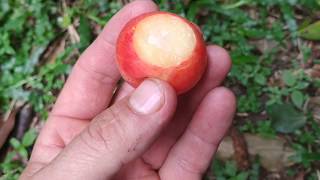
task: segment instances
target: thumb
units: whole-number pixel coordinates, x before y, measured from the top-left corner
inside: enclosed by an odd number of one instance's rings
[[[176,96],[174,91],[169,85],[162,81],[151,79],[145,81],[129,96],[122,99],[93,119],[89,126],[81,133],[45,168],[35,175],[35,179],[66,179],[71,180],[75,179],[80,180],[99,180],[111,178],[123,165],[136,158],[146,151],[150,144],[152,143],[169,121],[175,110],[176,104]]]

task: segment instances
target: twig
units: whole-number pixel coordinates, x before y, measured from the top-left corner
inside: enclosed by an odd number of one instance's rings
[[[242,134],[238,131],[236,127],[232,127],[231,130],[231,135],[230,133],[233,143],[233,145],[235,153],[235,159],[237,163],[238,168],[242,170],[246,170],[249,168],[250,164],[249,159],[249,155],[247,147],[246,142]]]

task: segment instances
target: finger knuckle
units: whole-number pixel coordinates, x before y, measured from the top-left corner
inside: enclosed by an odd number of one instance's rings
[[[86,134],[88,135],[87,140],[85,140],[89,146],[93,149],[100,151],[114,151],[115,148],[125,142],[126,138],[125,137],[125,127],[123,123],[123,119],[116,113],[111,110],[111,109],[106,111],[98,116],[93,120],[92,125],[87,128],[87,132]]]
[[[203,172],[203,168],[202,165],[195,163],[197,162],[192,161],[189,159],[185,157],[179,157],[176,162],[179,167],[186,172],[192,174],[198,174]]]

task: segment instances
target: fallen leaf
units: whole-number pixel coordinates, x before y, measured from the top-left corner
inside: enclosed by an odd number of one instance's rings
[[[318,97],[310,97],[310,98],[307,104],[308,104],[307,106],[309,110],[311,110],[312,113],[315,120],[320,124],[320,96],[316,96]]]
[[[250,164],[249,160],[249,156],[246,143],[244,137],[243,138],[243,134],[240,133],[237,128],[233,127],[231,130],[230,136],[231,136],[233,142],[233,146],[235,151],[235,159],[237,163],[237,167],[241,170],[246,170],[249,168]]]
[[[80,37],[77,31],[73,25],[69,25],[67,29],[68,29],[68,32],[70,36],[70,41],[71,39],[72,44],[76,44],[80,42]]]
[[[320,78],[320,66],[319,64],[315,64],[313,67],[305,70],[305,73],[312,78]]]
[[[222,160],[229,160],[234,158],[235,150],[234,150],[232,138],[230,136],[226,136],[222,141],[220,144],[218,149],[216,153],[217,157]]]
[[[253,158],[258,155],[260,159],[261,166],[270,171],[275,172],[280,171],[284,168],[294,165],[294,162],[288,158],[296,153],[292,148],[287,146],[287,144],[285,140],[279,137],[273,139],[269,139],[256,135],[248,134],[244,134],[245,139],[250,157]],[[220,145],[217,152],[217,158],[224,160],[229,160],[235,158],[235,152],[232,140],[230,136],[226,136],[223,140]]]
[[[12,130],[14,126],[15,122],[15,117],[18,110],[18,108],[16,106],[16,101],[12,102],[9,109],[5,115],[4,116],[2,120],[0,118],[0,149],[6,141],[6,140],[8,137],[8,136]]]
[[[294,180],[304,180],[305,178],[304,179],[305,175],[305,172],[303,171],[301,172],[300,172],[295,176]]]
[[[15,129],[12,134],[15,137],[20,140],[21,140],[24,135],[29,128],[33,118],[35,115],[33,110],[30,104],[26,104],[26,105],[22,107],[17,116],[16,120],[16,124]]]
[[[251,40],[250,43],[252,44],[262,53],[269,51],[274,48],[278,45],[276,41],[272,40],[261,39],[257,40]]]
[[[62,38],[60,38],[52,44],[52,47],[51,45],[46,53],[46,57],[43,58],[46,59],[49,64],[50,64],[54,63],[58,56],[65,50],[65,46],[67,37],[65,34]]]

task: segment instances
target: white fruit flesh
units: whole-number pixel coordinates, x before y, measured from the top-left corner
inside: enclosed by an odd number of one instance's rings
[[[176,66],[180,64],[191,56],[196,45],[196,38],[193,29],[186,22],[179,18],[175,16],[168,14],[158,14],[147,17],[138,23],[134,32],[133,39],[134,48],[138,56],[144,61],[149,64],[157,66],[164,67]]]

